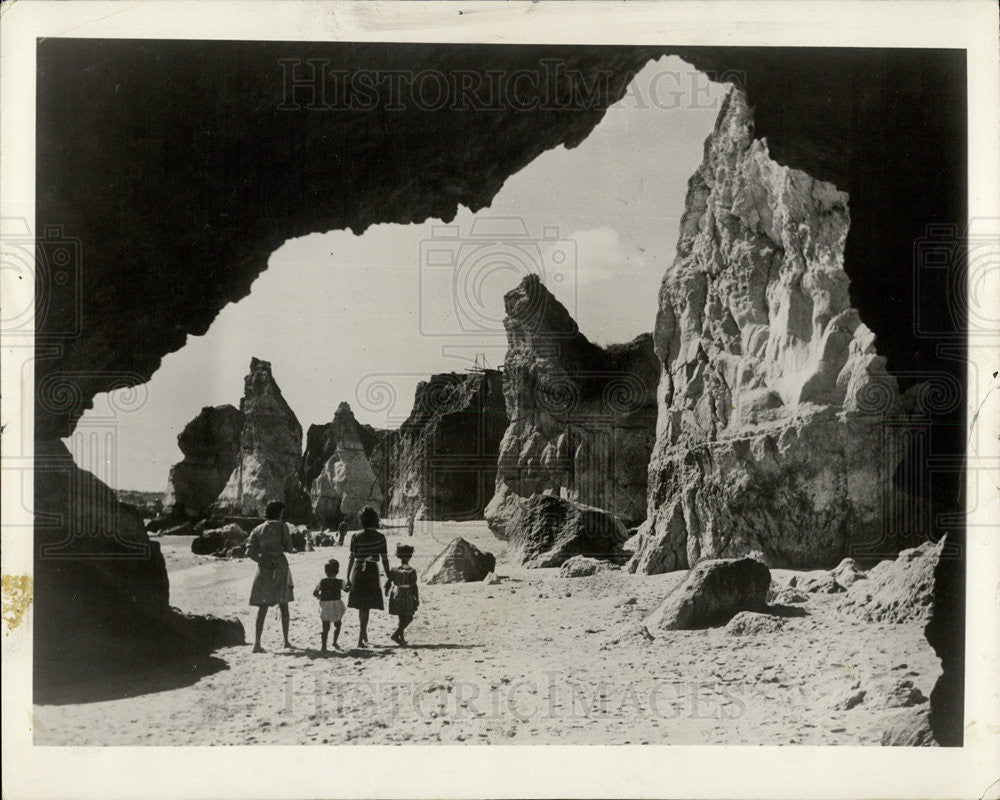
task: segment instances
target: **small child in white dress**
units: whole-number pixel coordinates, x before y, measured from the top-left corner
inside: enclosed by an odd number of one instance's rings
[[[322,629],[321,637],[322,647],[322,652],[328,652],[327,644],[331,621],[334,625],[333,646],[339,649],[338,639],[341,631],[342,620],[346,612],[346,607],[341,598],[341,593],[343,586],[343,581],[336,577],[339,571],[339,561],[332,559],[326,563],[324,568],[327,577],[320,580],[313,593],[319,600]]]

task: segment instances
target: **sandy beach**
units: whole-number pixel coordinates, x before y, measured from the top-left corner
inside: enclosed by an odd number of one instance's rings
[[[36,745],[418,744],[422,743],[511,744],[875,744],[894,715],[912,714],[916,709],[831,708],[851,688],[904,678],[928,696],[941,669],[918,624],[871,624],[836,612],[837,595],[810,595],[804,616],[788,618],[780,631],[733,637],[722,628],[664,633],[652,640],[628,632],[685,577],[683,571],[650,577],[614,571],[577,579],[561,578],[556,569],[524,570],[506,564],[504,547],[482,523],[432,523],[417,524],[413,565],[420,571],[456,535],[496,554],[500,584],[421,585],[421,606],[403,649],[389,640],[395,618],[373,611],[369,649],[357,649],[357,612],[348,610],[338,652],[320,653],[318,605],[310,594],[331,556],[346,569],[346,546],[289,555],[295,585],[290,650],[282,649],[276,609],[267,619],[263,654],[252,654],[250,645],[220,649],[210,659],[171,661],[153,672],[116,677],[94,686],[67,686],[60,704],[36,705]],[[189,537],[161,537],[170,576],[171,603],[185,611],[239,617],[251,639],[254,611],[246,603],[254,572],[252,562],[192,555]],[[386,526],[390,552],[406,532]],[[785,582],[792,573],[774,569],[773,580]]]

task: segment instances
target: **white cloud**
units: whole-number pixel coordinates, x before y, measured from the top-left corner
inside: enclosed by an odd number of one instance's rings
[[[568,238],[574,242],[576,250],[576,275],[578,286],[625,275],[648,273],[648,265],[639,248],[633,243],[622,238],[619,232],[609,227],[605,226],[572,232]]]

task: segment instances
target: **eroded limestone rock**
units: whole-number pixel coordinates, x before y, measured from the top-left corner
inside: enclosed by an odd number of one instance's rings
[[[198,519],[205,517],[226,485],[237,464],[244,418],[242,413],[231,405],[205,407],[184,429],[178,436],[178,445],[184,456],[183,460],[171,467],[163,500],[163,510],[167,515]]]
[[[262,515],[268,502],[278,500],[286,503],[286,519],[295,522],[311,514],[308,498],[297,477],[302,451],[302,429],[294,413],[285,400],[273,376],[270,363],[252,357],[240,409],[244,419],[236,465],[215,505],[218,510],[239,515]]]
[[[501,443],[496,492],[485,515],[494,533],[504,538],[507,522],[523,500],[539,494],[551,494],[612,513],[629,525],[645,519],[648,460],[654,440],[658,367],[650,334],[640,336],[631,342],[602,348],[590,342],[581,332],[565,307],[548,291],[537,275],[530,275],[504,297],[508,346],[504,369],[504,392],[510,423]]]
[[[574,555],[613,561],[621,556],[621,544],[626,540],[627,530],[615,516],[602,510],[550,495],[535,495],[519,505],[514,516],[507,522],[507,538],[510,549],[508,555],[512,562],[534,568],[559,567]]]
[[[879,541],[891,478],[902,453],[894,428],[882,423],[905,410],[895,382],[875,348],[874,336],[851,305],[843,259],[849,221],[848,196],[831,185],[772,161],[765,142],[755,138],[752,112],[740,90],[733,90],[725,101],[712,134],[706,140],[704,161],[690,181],[675,259],[664,278],[653,338],[660,363],[658,432],[649,470],[649,505],[630,568],[646,574],[684,568],[704,558],[740,556],[759,549],[773,567],[833,567],[858,543]]]
[[[357,513],[367,505],[381,511],[384,498],[381,485],[369,461],[362,439],[362,431],[348,403],[341,403],[331,422],[325,425],[311,425],[307,433],[306,448],[302,463],[302,479],[309,492],[313,510],[321,526],[333,529],[344,519],[356,520]]]

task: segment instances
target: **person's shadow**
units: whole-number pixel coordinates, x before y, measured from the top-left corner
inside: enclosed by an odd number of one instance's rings
[[[305,658],[312,660],[323,660],[330,659],[335,660],[347,658],[356,659],[369,659],[383,657],[398,652],[404,652],[408,650],[470,650],[482,648],[482,644],[427,643],[415,643],[404,646],[393,646],[371,645],[366,648],[353,647],[336,649],[332,648],[325,652],[316,648],[303,648],[297,647],[276,651],[277,655]]]

